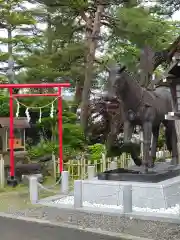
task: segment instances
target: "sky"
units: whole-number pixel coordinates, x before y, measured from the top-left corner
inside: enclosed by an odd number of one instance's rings
[[[173,18],[173,20],[180,20],[180,11],[176,11],[178,12],[174,13]]]

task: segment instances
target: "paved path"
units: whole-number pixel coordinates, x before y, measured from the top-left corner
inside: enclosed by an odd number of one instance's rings
[[[109,240],[114,240],[118,238],[106,236],[88,232],[81,231],[79,230],[62,227],[56,226],[51,226],[43,224],[41,224],[19,220],[0,217],[0,239],[3,240],[21,240],[19,239],[28,240],[51,240],[49,239],[56,240]]]

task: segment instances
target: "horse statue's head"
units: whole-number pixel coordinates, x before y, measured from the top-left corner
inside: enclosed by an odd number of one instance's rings
[[[109,75],[107,80],[106,91],[105,95],[109,101],[114,101],[114,102],[118,100],[119,99],[119,95],[122,94],[126,87],[126,82],[124,76],[126,67],[122,65],[119,64],[117,65],[118,64],[114,65],[109,68],[108,67],[109,73]]]

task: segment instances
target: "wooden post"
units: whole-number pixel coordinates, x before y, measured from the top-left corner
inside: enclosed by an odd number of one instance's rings
[[[173,86],[176,93],[176,98],[174,99],[173,97],[173,108],[177,111],[179,112],[180,110],[180,101],[179,103],[180,97],[180,86],[179,84],[175,84],[177,85]],[[180,120],[175,120],[175,126],[177,138],[177,142],[178,158],[178,164],[180,164]],[[179,79],[175,80],[179,82],[180,81]]]
[[[59,161],[59,157],[58,159],[58,162],[56,162],[57,166],[56,164],[57,169],[56,167],[57,171],[56,169],[58,177],[60,176]]]
[[[81,178],[83,181],[86,177],[86,159],[83,153],[82,158],[82,178]]]
[[[117,169],[117,161],[114,161],[110,162],[110,170],[114,170]]]
[[[180,164],[180,120],[175,120],[175,126],[177,138],[177,143],[178,157],[178,164]]]
[[[107,167],[106,169],[106,156],[103,152],[102,155],[102,172],[106,171]]]
[[[57,168],[56,163],[56,158],[53,152],[52,156],[53,170],[54,179],[56,180],[57,175],[56,177]]]
[[[167,79],[170,83],[170,87],[172,99],[172,102],[173,112],[179,112],[180,110],[180,101],[179,103],[180,95],[180,85],[176,83],[180,81],[179,78],[175,77],[173,77],[169,75]],[[177,120],[175,117],[175,127],[177,138],[177,147],[178,155],[177,164],[180,164],[180,120]]]
[[[140,131],[140,155],[142,159],[143,157],[143,133],[144,132]]]

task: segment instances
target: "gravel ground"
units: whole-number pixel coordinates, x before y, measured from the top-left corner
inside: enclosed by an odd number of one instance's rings
[[[146,207],[147,208],[142,208],[134,206],[132,208],[133,212],[157,213],[166,214],[172,214],[178,216],[180,212],[180,205],[178,204],[172,207],[167,208],[153,209]],[[103,209],[113,209],[118,211],[122,211],[123,207],[122,205],[113,205],[103,204],[99,204],[95,202],[92,202],[84,201],[83,204],[84,207],[87,207],[95,209],[101,209],[103,212]],[[56,200],[52,200],[51,203],[54,204],[58,205],[59,204],[64,205],[68,205],[66,204],[73,206],[74,204],[74,196],[65,196],[64,198],[60,197],[62,198]]]
[[[38,224],[34,222],[26,221],[19,220],[0,217],[0,224],[1,240],[17,240],[21,239],[28,240],[47,240],[52,239],[52,235],[53,236],[53,240],[61,240],[59,239],[66,240],[85,240],[83,239],[90,240],[117,240],[117,238],[112,236],[103,235],[96,233],[91,232],[83,231],[80,229],[75,229],[67,227],[58,226],[54,226],[46,224]],[[124,240],[123,237],[122,238],[118,238],[118,240]]]
[[[157,240],[180,240],[180,227],[178,224],[164,223],[153,221],[147,221],[134,219],[130,219],[126,217],[119,216],[115,216],[103,214],[95,214],[82,212],[75,210],[60,209],[51,207],[39,206],[35,208],[31,208],[24,210],[20,210],[15,212],[7,211],[13,215],[33,218],[48,220],[52,222],[56,222],[66,223],[78,226],[85,228],[95,228],[108,231],[129,234],[136,236]]]
[[[0,212],[9,213],[15,216],[20,217],[18,216],[40,219],[58,223],[66,223],[85,228],[95,228],[107,231],[128,234],[135,236],[147,238],[157,240],[180,240],[180,225],[171,223],[165,223],[153,221],[135,219],[131,219],[127,217],[117,216],[110,214],[99,214],[89,213],[81,211],[69,209],[62,209],[54,207],[50,207],[39,205],[31,205],[27,199],[27,194],[18,194],[19,197],[16,197],[16,194],[9,195],[1,194],[0,199]]]

